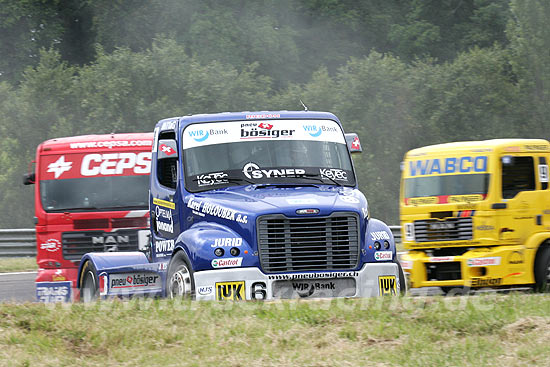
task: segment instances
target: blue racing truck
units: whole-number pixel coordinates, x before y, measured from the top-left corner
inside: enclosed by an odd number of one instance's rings
[[[304,111],[278,111],[205,114],[165,119],[158,122],[154,130],[149,197],[151,246],[144,252],[88,253],[81,258],[77,281],[82,301],[119,296],[149,295],[167,297],[187,297],[199,300],[266,300],[287,298],[360,297],[398,294],[406,291],[403,273],[397,260],[394,238],[388,226],[370,216],[367,200],[358,189],[350,153],[362,151],[357,134],[345,134],[337,117],[331,113]]]

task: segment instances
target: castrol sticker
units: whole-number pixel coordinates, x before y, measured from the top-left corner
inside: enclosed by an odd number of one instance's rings
[[[149,174],[151,166],[151,152],[119,152],[99,153],[81,154],[47,155],[42,157],[41,172],[41,179],[45,180],[54,179],[64,179],[88,177],[103,176],[122,176],[145,175]]]

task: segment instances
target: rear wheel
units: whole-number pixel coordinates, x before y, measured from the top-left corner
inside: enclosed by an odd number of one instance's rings
[[[538,292],[546,292],[550,290],[550,246],[546,246],[538,251],[537,256],[535,260],[534,270],[535,280],[535,290]]]
[[[81,301],[87,303],[97,300],[99,297],[99,289],[95,266],[89,261],[87,261],[84,265],[81,272],[80,297]]]
[[[193,272],[186,254],[182,251],[178,251],[171,260],[168,268],[167,279],[167,296],[173,299],[176,298],[193,298],[195,291]]]

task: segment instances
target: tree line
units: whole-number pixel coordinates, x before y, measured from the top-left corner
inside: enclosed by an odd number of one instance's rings
[[[300,99],[312,110],[330,111],[340,117],[346,131],[359,133],[365,152],[354,158],[360,187],[368,197],[372,216],[397,224],[400,165],[405,151],[423,145],[452,141],[515,137],[546,137],[550,107],[550,30],[544,23],[550,16],[550,4],[544,0],[445,0],[430,2],[419,0],[270,0],[251,1],[175,0],[136,0],[56,1],[0,0],[0,207],[9,215],[0,216],[0,228],[32,227],[33,208],[32,189],[21,185],[21,178],[34,156],[37,144],[49,138],[94,133],[151,131],[156,121],[167,117],[223,111],[301,109]]]

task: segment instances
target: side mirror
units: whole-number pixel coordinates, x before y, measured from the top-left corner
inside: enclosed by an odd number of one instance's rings
[[[177,147],[176,141],[172,139],[166,139],[164,140],[159,140],[158,145],[158,159],[174,158],[178,158]]]
[[[352,153],[358,153],[362,152],[362,149],[360,141],[358,135],[355,133],[346,133],[345,136],[346,141],[348,148],[348,150]]]
[[[35,172],[31,172],[33,173],[27,173],[23,175],[23,183],[24,185],[28,185],[35,184]]]

